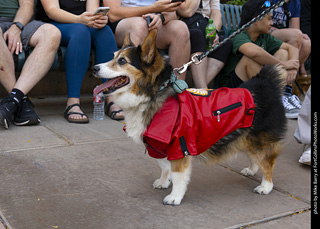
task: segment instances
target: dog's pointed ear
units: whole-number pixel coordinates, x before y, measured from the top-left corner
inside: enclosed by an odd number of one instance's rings
[[[130,46],[135,46],[133,42],[132,42],[130,37],[130,33],[127,33],[125,36],[123,43],[123,44],[122,48]]]
[[[145,39],[141,47],[141,57],[144,62],[148,65],[152,65],[154,61],[157,50],[156,47],[156,38],[157,32],[156,30],[152,30]]]

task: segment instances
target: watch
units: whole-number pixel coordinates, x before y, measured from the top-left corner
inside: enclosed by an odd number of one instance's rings
[[[165,22],[165,18],[163,14],[161,13],[155,13],[158,14],[160,17],[163,25]]]
[[[24,27],[20,22],[13,22],[13,24],[14,24],[22,31]]]

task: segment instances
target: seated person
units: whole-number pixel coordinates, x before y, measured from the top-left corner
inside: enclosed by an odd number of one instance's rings
[[[129,32],[132,41],[136,46],[142,43],[149,32],[154,29],[158,29],[156,44],[158,49],[169,49],[170,64],[175,68],[181,67],[181,66],[189,61],[190,53],[190,47],[189,32],[187,27],[183,21],[176,20],[176,11],[181,3],[182,2],[171,3],[171,0],[104,0],[104,5],[110,7],[109,15],[109,24],[115,35],[118,46],[122,46],[125,35]],[[149,16],[152,20],[148,28],[147,26],[146,17]],[[180,79],[185,80],[186,73],[180,74]]]
[[[288,3],[284,3],[284,5],[274,10],[273,15],[273,25],[270,34],[284,42],[290,44],[299,49],[299,55],[300,69],[299,71],[300,75],[307,76],[306,70],[304,64],[311,52],[311,41],[308,35],[303,33],[300,29],[300,19],[301,7],[300,0],[292,0]],[[280,1],[278,0],[273,0],[274,4]]]
[[[248,80],[257,74],[261,69],[263,65],[282,64],[287,71],[288,75],[286,81],[287,85],[291,85],[295,79],[299,68],[299,56],[298,49],[289,44],[283,42],[269,34],[272,24],[272,13],[269,13],[260,20],[256,22],[250,27],[238,35],[232,40],[233,44],[233,49],[224,68],[222,70],[222,76],[225,86],[232,87],[238,87],[243,82]],[[242,16],[240,24],[240,27],[247,23],[271,5],[266,5],[266,0],[250,0],[242,7]],[[287,118],[297,118],[299,111],[293,104],[296,102],[296,98],[291,94],[291,96],[283,95],[283,103],[286,110],[286,114]]]
[[[40,119],[33,109],[30,101],[26,95],[46,74],[49,70],[54,60],[55,55],[59,45],[61,36],[59,30],[52,25],[38,21],[32,20],[34,9],[34,0],[14,0],[8,1],[4,0],[0,0],[0,56],[0,82],[10,94],[0,102],[0,125],[8,129],[11,122],[18,126],[27,125],[34,125],[40,123]],[[34,48],[24,65],[17,81],[16,79],[14,62],[12,54],[18,55],[23,49],[27,50],[29,46]]]
[[[80,92],[83,79],[87,71],[90,57],[90,53],[92,45],[96,50],[96,63],[101,63],[106,62],[112,59],[114,53],[117,49],[115,38],[110,28],[106,25],[108,21],[107,15],[93,15],[93,13],[99,6],[100,0],[87,1],[59,0],[42,0],[38,2],[37,18],[41,20],[49,22],[56,26],[61,32],[62,36],[61,41],[61,45],[66,47],[65,63],[68,94],[67,104],[64,116],[68,122],[81,124],[90,122],[88,116],[83,113],[80,106]],[[112,97],[107,96],[107,107],[111,112],[107,113],[111,118],[119,120],[124,118],[120,108],[113,104]]]
[[[206,38],[206,33],[205,29],[208,23],[208,19],[212,19],[216,27],[216,37],[213,46],[224,39],[224,36],[219,37],[218,33],[222,26],[222,21],[220,7],[220,0],[187,0],[178,8],[177,13],[188,26],[190,34],[191,50],[191,57],[197,54],[201,54],[207,51]],[[196,88],[207,88],[207,85],[213,80],[223,67],[232,49],[232,43],[231,41],[208,55],[208,57],[203,59],[201,64],[196,65],[194,64],[190,66],[191,71],[194,83]]]

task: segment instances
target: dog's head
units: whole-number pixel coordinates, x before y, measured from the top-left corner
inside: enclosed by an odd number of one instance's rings
[[[123,46],[120,51],[115,52],[114,58],[110,61],[106,63],[95,65],[92,69],[95,76],[99,78],[109,79],[106,83],[98,86],[94,89],[94,94],[97,94],[101,92],[112,95],[120,107],[127,108],[136,106],[140,103],[150,100],[157,92],[161,86],[170,76],[171,66],[167,64],[167,60],[158,51],[156,47],[156,31],[152,30],[145,39],[142,45],[136,46],[133,43],[130,39],[130,34],[126,35]]]

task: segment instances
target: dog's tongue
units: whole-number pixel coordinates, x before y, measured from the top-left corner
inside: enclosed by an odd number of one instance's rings
[[[107,88],[111,86],[112,86],[113,82],[117,79],[111,79],[102,84],[97,86],[98,87],[95,87],[93,91],[94,95],[98,95],[99,93],[103,91]]]

